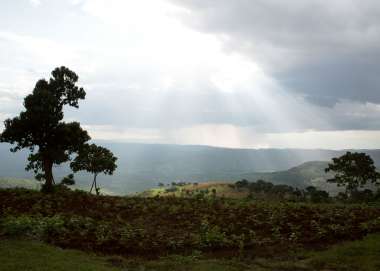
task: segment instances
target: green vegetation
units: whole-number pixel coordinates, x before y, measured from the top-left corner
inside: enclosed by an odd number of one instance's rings
[[[307,262],[317,270],[333,270],[356,271],[375,271],[380,270],[380,234],[374,234],[368,236],[362,240],[353,242],[348,242],[338,245],[336,245],[325,251],[319,252],[309,252],[306,256],[311,258]]]
[[[7,238],[0,250],[13,250],[12,246],[22,245],[18,252],[5,254],[8,258],[1,263],[10,270],[26,266],[33,270],[37,269],[41,259],[36,260],[29,254],[25,256],[16,253],[24,253],[26,244],[21,241],[9,241],[9,238],[24,238],[41,241],[64,248],[74,248],[109,255],[120,255],[86,261],[86,255],[68,251],[62,253],[73,253],[72,257],[63,255],[54,248],[33,242],[34,250],[46,250],[45,254],[54,260],[45,267],[53,268],[66,257],[71,257],[59,270],[69,270],[76,261],[81,261],[79,268],[83,270],[110,270],[112,264],[113,268],[132,270],[263,270],[379,270],[380,210],[373,194],[356,190],[364,195],[360,202],[373,201],[374,205],[362,204],[340,204],[353,202],[352,191],[349,199],[331,198],[328,193],[311,186],[304,189],[294,188],[288,185],[274,184],[261,180],[250,182],[244,179],[233,184],[172,183],[169,188],[160,182],[159,188],[150,192],[154,197],[132,197],[128,198],[92,195],[81,191],[72,191],[63,185],[57,186],[49,195],[33,190],[16,189],[0,190],[0,237]],[[90,159],[97,155],[79,154],[81,164],[76,160],[78,169],[87,169],[97,174]],[[68,176],[62,183],[74,184],[73,176]],[[111,152],[103,166],[109,162],[115,163]],[[101,170],[112,173],[114,167]],[[316,252],[316,248],[326,250]],[[244,198],[235,196],[245,194]],[[364,178],[359,184],[365,184]],[[13,260],[21,257],[22,261]]]
[[[346,193],[349,197],[353,197],[355,193],[357,193],[359,188],[363,188],[365,186],[369,183],[374,184],[379,184],[380,178],[380,173],[377,172],[375,167],[374,162],[370,156],[364,153],[356,153],[347,152],[346,154],[338,158],[333,158],[332,164],[331,162],[326,169],[326,172],[332,171],[336,175],[332,178],[326,181],[336,183],[340,186],[346,186]]]
[[[42,188],[45,192],[53,192],[55,183],[53,173],[53,166],[62,164],[71,160],[74,153],[79,154],[72,164],[74,167],[75,171],[86,170],[95,174],[94,182],[97,194],[100,194],[96,185],[96,175],[101,172],[110,174],[114,171],[116,167],[115,163],[116,159],[108,149],[94,145],[89,145],[85,143],[91,139],[86,130],[83,130],[78,122],[67,123],[63,121],[64,115],[64,106],[70,106],[75,108],[79,108],[79,100],[83,100],[86,95],[84,89],[76,85],[79,78],[76,73],[63,66],[53,70],[51,74],[52,76],[49,80],[41,79],[36,83],[32,93],[25,97],[24,104],[25,110],[21,112],[18,116],[12,119],[8,119],[4,121],[5,128],[0,135],[0,142],[6,142],[16,146],[11,148],[12,153],[25,149],[29,149],[28,163],[25,170],[33,170],[36,175],[36,179],[45,181]],[[70,177],[64,178],[62,184],[67,185],[75,184],[73,176]]]
[[[24,102],[25,111],[22,111],[16,118],[4,120],[5,128],[0,137],[0,142],[6,142],[17,145],[10,150],[14,152],[19,151],[25,148],[29,150],[27,170],[33,170],[36,175],[36,178],[45,180],[45,187],[46,191],[51,191],[54,183],[53,170],[52,172],[53,165],[58,165],[70,160],[70,156],[77,151],[86,142],[90,139],[86,131],[81,128],[78,122],[67,123],[63,121],[64,114],[63,110],[66,105],[77,108],[79,100],[84,99],[86,94],[83,88],[79,88],[76,84],[78,77],[74,72],[65,67],[53,69],[52,76],[49,81],[42,79],[37,82],[32,93],[25,97]]]
[[[328,270],[341,271],[378,271],[380,266],[380,234],[372,234],[361,240],[335,245],[330,248],[323,251],[299,251],[280,257],[263,258],[243,259],[221,260],[216,259],[212,260],[205,260],[201,258],[187,257],[171,257],[157,261],[146,262],[140,263],[149,270],[207,270],[219,270],[223,271],[232,270],[240,271],[244,270],[261,271],[317,271],[324,271]]]
[[[158,188],[151,189],[135,195],[142,197],[170,197],[193,198],[206,198],[211,199],[216,198],[243,199],[258,202],[301,202],[305,203],[309,202],[314,203],[375,203],[380,201],[380,190],[376,191],[374,186],[372,190],[366,189],[357,191],[349,197],[344,193],[339,193],[336,195],[330,195],[327,191],[321,190],[314,186],[309,186],[304,189],[296,188],[287,185],[279,184],[275,184],[262,180],[258,180],[252,183],[244,179],[235,183],[220,183],[216,182],[204,183],[187,183],[179,182],[166,186],[160,183]]]
[[[74,172],[85,170],[89,172],[94,174],[94,179],[90,191],[91,194],[93,187],[95,187],[96,194],[99,195],[99,191],[100,189],[97,185],[96,179],[98,174],[101,173],[112,175],[116,168],[117,168],[116,163],[117,158],[113,154],[112,152],[107,149],[103,147],[98,146],[94,144],[84,144],[79,150],[77,157],[72,161],[70,165]]]
[[[112,176],[98,176],[98,183],[104,188],[118,195],[145,191],[154,187],[160,182],[166,185],[174,181],[199,182],[234,182],[244,179],[251,181],[262,179],[277,184],[285,184],[302,188],[312,185],[321,190],[328,191],[330,195],[335,195],[340,192],[344,192],[344,188],[332,183],[326,183],[327,179],[334,176],[330,173],[323,172],[332,157],[338,157],[345,153],[340,151],[298,150],[248,150],[215,148],[204,146],[181,146],[150,144],[118,143],[107,141],[98,141],[94,140],[90,142],[109,148],[118,158],[117,162],[118,167]],[[9,144],[0,144],[0,175],[5,177],[24,178],[30,178],[24,172],[24,164],[27,158],[27,152],[9,153]],[[76,184],[86,190],[90,189],[92,178],[84,172],[78,172],[75,176]],[[61,178],[72,172],[68,163],[58,167],[54,167],[54,175]],[[369,150],[365,152],[374,159],[376,165],[380,167],[380,150]],[[326,162],[304,162],[324,159]],[[269,171],[266,173],[250,173],[250,172]]]
[[[363,205],[320,204],[277,202],[256,202],[218,198],[181,198],[167,197],[145,198],[128,198],[104,196],[94,196],[83,192],[64,189],[48,195],[36,191],[20,190],[0,190],[0,231],[7,236],[17,236],[24,235],[64,247],[95,251],[108,254],[143,255],[154,255],[170,253],[189,253],[193,251],[212,252],[220,251],[227,255],[238,256],[250,251],[263,252],[275,248],[279,250],[312,246],[325,246],[345,240],[360,239],[368,233],[380,231],[380,208]]]
[[[150,189],[146,191],[137,194],[137,196],[144,197],[154,197],[158,196],[163,197],[173,197],[171,196],[187,198],[201,197],[210,198],[215,196],[218,197],[223,197],[231,199],[244,199],[249,195],[249,191],[246,189],[237,189],[233,183],[209,182],[204,183],[173,183],[169,186],[163,186],[161,185],[157,188]]]
[[[371,234],[380,234],[380,191],[362,190],[369,183],[378,185],[380,176],[371,157],[367,154],[349,152],[330,163],[323,174],[331,171],[332,177],[329,181],[347,187],[347,191],[333,198],[325,191],[309,185],[313,179],[320,178],[322,162],[314,162],[282,172],[261,174],[275,179],[275,184],[259,179],[253,182],[245,179],[233,183],[196,183],[174,182],[169,186],[159,182],[159,188],[143,193],[138,197],[122,197],[100,196],[96,177],[101,173],[112,175],[116,168],[116,158],[110,150],[87,142],[91,139],[77,122],[63,122],[65,105],[78,108],[78,102],[86,97],[85,90],[76,86],[79,77],[65,66],[54,70],[49,81],[42,79],[38,81],[32,93],[24,99],[24,110],[16,118],[5,120],[5,129],[0,135],[0,141],[15,145],[10,151],[29,150],[27,170],[33,170],[38,180],[44,181],[41,191],[21,189],[0,189],[0,249],[0,269],[61,270],[111,270],[111,264],[114,268],[165,270],[327,270],[374,270],[379,267],[378,253],[379,235],[359,241]],[[75,185],[74,175],[70,173],[56,185],[53,175],[53,166],[69,162],[73,172],[86,171],[95,175],[89,193],[71,190],[67,186]],[[63,251],[37,242],[44,242],[61,248],[76,249],[104,255],[115,255],[107,259],[68,250]],[[330,247],[341,243],[354,240],[358,242]],[[316,252],[311,249],[325,249],[331,247],[328,251]],[[33,258],[33,252],[44,256]],[[14,240],[20,237],[31,241]],[[97,196],[91,194],[94,186]],[[352,263],[352,256],[358,261]]]
[[[325,172],[328,162],[322,161],[309,161],[287,170],[271,172],[265,172],[263,173],[257,172],[242,174],[240,179],[246,179],[252,181],[262,179],[271,182],[275,184],[285,184],[293,186],[301,187],[305,187],[311,185],[315,185],[315,180],[322,179],[324,187],[319,188],[325,189],[326,187],[333,188],[333,185],[327,186],[326,185],[325,179],[332,177],[332,175]]]
[[[32,271],[49,271],[53,270],[60,271],[69,271],[73,270],[84,271],[116,271],[120,269],[112,268],[111,264],[106,261],[106,259],[87,254],[83,252],[71,250],[63,250],[49,245],[34,241],[18,240],[8,240],[0,240],[0,270],[5,271],[25,270]]]
[[[241,271],[245,270],[260,271],[321,271],[325,270],[346,271],[378,271],[380,266],[380,234],[371,234],[362,240],[347,242],[333,246],[323,251],[296,251],[292,253],[277,255],[269,258],[257,257],[224,259],[220,258],[211,258],[206,255],[196,254],[187,256],[173,255],[154,260],[149,260],[141,258],[125,258],[118,256],[105,256],[101,257],[75,250],[62,249],[35,241],[29,240],[6,239],[0,240],[0,270],[5,271],[21,270],[40,271],[48,270],[69,271],[74,270],[85,271],[112,271],[123,270],[138,271],[142,270],[151,271],[169,270],[178,271],[206,271],[210,270],[223,271]]]

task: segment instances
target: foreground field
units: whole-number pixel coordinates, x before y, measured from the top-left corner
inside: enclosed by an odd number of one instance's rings
[[[208,199],[187,199],[170,197],[144,198],[130,198],[103,196],[99,197],[82,192],[62,191],[52,194],[46,195],[36,191],[24,190],[0,190],[0,233],[4,236],[25,236],[44,241],[65,248],[73,248],[107,254],[117,254],[126,256],[137,255],[147,258],[153,258],[174,253],[185,255],[204,253],[222,257],[251,257],[270,256],[286,251],[302,248],[319,248],[344,241],[360,239],[370,233],[380,232],[380,208],[363,205],[327,205],[284,203],[254,203],[242,200]]]
[[[210,259],[200,256],[175,256],[165,257],[158,260],[145,260],[137,258],[129,259],[113,256],[103,257],[74,250],[64,250],[34,241],[16,240],[0,240],[0,270],[5,271],[23,270],[36,271],[54,270],[61,271],[69,271],[73,270],[84,271],[118,271],[122,270],[139,271],[167,270],[178,271],[241,271],[245,270],[260,271],[301,271],[324,270],[347,271],[376,271],[380,269],[380,234],[372,234],[359,241],[348,242],[334,246],[326,250],[317,252],[313,251],[295,253],[283,259],[273,258],[257,258],[252,260],[238,259]]]

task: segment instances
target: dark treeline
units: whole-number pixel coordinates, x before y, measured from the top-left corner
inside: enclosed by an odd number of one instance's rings
[[[380,201],[380,188],[376,191],[369,189],[356,190],[349,194],[345,192],[340,192],[335,196],[331,196],[327,191],[321,190],[313,186],[309,186],[304,189],[297,188],[283,184],[276,184],[263,180],[259,180],[252,182],[245,179],[239,181],[232,185],[235,189],[248,190],[249,194],[248,198],[253,199],[280,199],[298,202],[327,203],[337,202],[358,203]]]

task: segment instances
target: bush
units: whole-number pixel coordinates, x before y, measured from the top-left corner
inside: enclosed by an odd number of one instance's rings
[[[24,215],[14,217],[16,216],[10,216],[3,219],[0,224],[0,229],[3,235],[11,237],[15,237],[22,236],[34,238],[48,241],[58,236],[64,229],[64,223],[63,219],[59,216],[47,217],[36,217]]]
[[[39,228],[38,225],[38,221],[35,219],[29,216],[23,215],[24,216],[14,217],[8,217],[2,220],[0,224],[0,229],[2,234],[6,236],[14,237],[19,236],[33,236],[38,235]]]
[[[74,176],[73,174],[69,174],[69,175],[65,177],[61,180],[61,184],[64,185],[68,185],[68,186],[76,184],[75,183]]]

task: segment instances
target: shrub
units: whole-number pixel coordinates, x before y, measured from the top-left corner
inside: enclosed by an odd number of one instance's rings
[[[7,236],[14,237],[23,236],[35,238],[48,241],[53,239],[61,234],[64,229],[64,223],[63,219],[59,216],[47,217],[36,217],[24,215],[14,217],[16,216],[10,216],[3,219],[0,224],[0,229],[3,234]]]

